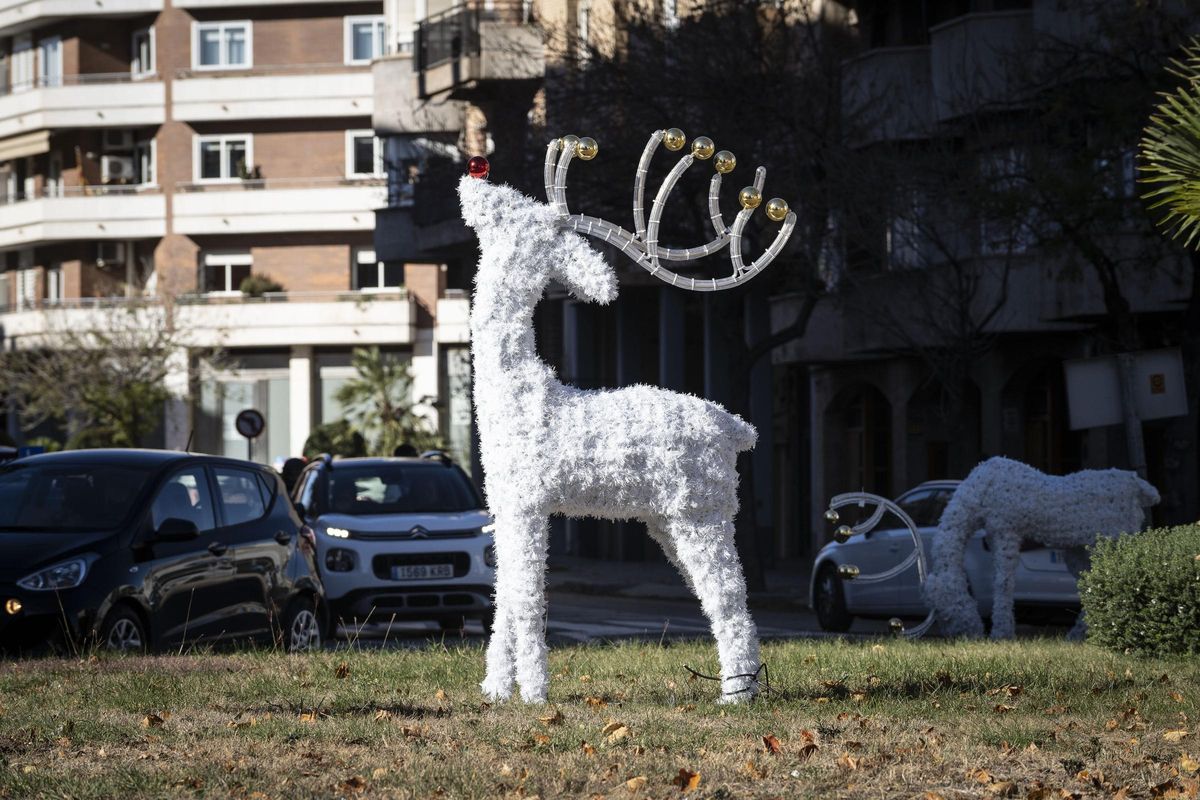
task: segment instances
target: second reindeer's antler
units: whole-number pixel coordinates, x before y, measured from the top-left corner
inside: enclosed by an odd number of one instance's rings
[[[680,129],[654,131],[644,149],[636,172],[633,201],[634,233],[599,218],[570,213],[566,198],[566,175],[573,157],[589,162],[598,152],[598,144],[589,137],[568,136],[549,142],[545,159],[544,174],[547,199],[567,227],[614,245],[654,276],[674,286],[695,291],[717,291],[732,288],[749,280],[768,266],[784,247],[795,226],[796,217],[783,199],[775,198],[766,203],[766,214],[774,222],[783,222],[774,240],[760,257],[747,266],[742,259],[742,233],[753,212],[761,203],[766,171],[761,167],[757,168],[753,184],[740,190],[739,201],[742,207],[732,225],[726,226],[719,204],[719,192],[723,176],[735,169],[736,157],[728,151],[717,152],[711,139],[701,136],[693,141],[690,154],[685,154],[671,170],[653,199],[648,224],[645,218],[644,193],[649,164],[660,143],[673,152],[682,149],[687,139]],[[681,176],[695,161],[711,159],[716,170],[710,182],[708,204],[715,237],[704,245],[683,249],[659,246],[658,236],[661,217],[667,198]],[[663,266],[661,261],[676,262],[689,261],[713,254],[728,246],[734,273],[723,278],[701,279],[681,276]]]

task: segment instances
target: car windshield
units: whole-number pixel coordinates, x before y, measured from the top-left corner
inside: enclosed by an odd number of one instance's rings
[[[918,527],[936,527],[946,506],[953,494],[953,487],[935,487],[937,488],[919,490],[909,493],[897,503],[911,518]]]
[[[37,532],[57,533],[84,530],[110,530],[119,526],[131,512],[134,502],[151,477],[153,469],[126,465],[98,464],[22,464],[18,462],[0,468],[0,531]]]
[[[404,513],[461,512],[478,509],[482,504],[474,488],[461,470],[438,463],[411,462],[360,466],[339,465],[329,473],[329,507],[332,512],[355,515],[372,515]]]

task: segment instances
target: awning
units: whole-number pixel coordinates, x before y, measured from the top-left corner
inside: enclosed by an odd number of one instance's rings
[[[5,161],[13,159],[37,155],[48,152],[50,148],[50,131],[42,130],[0,140],[0,161]]]

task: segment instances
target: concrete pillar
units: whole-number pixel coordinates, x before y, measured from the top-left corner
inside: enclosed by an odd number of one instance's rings
[[[826,465],[824,456],[826,447],[825,436],[824,415],[825,407],[829,399],[821,378],[821,368],[808,366],[809,419],[810,449],[808,455],[810,466],[809,470],[811,503],[809,528],[810,534],[809,552],[814,555],[824,543],[827,524],[823,517],[829,498],[825,485]]]
[[[169,395],[164,404],[164,448],[170,450],[182,450],[188,447],[190,438],[194,447],[194,435],[190,399],[190,389],[189,354],[186,348],[181,347],[175,349],[168,357],[168,369],[165,381],[165,387]]]
[[[289,451],[291,455],[298,456],[302,454],[313,423],[313,354],[311,346],[292,346],[289,359],[289,394],[290,398],[289,415]]]
[[[414,402],[427,398],[433,401],[438,399],[440,391],[439,371],[438,366],[439,357],[434,328],[418,327],[415,331],[411,362],[412,386],[412,398]],[[426,419],[431,429],[438,430],[439,420],[436,409],[427,403],[415,409],[415,413]]]
[[[683,291],[665,286],[658,289],[659,301],[659,383],[662,387],[682,392],[685,387],[685,313]]]

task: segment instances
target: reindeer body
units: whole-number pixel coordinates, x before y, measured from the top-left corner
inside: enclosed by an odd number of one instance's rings
[[[560,281],[579,297],[606,304],[616,297],[616,272],[577,234],[563,227],[553,209],[506,187],[464,177],[459,190],[465,221],[477,230],[481,251],[471,315],[474,391],[487,499],[495,518],[497,569],[494,630],[488,646],[484,694],[496,700],[510,697],[515,680],[526,702],[544,702],[548,689],[544,583],[550,515],[642,520],[698,596],[718,643],[725,700],[747,699],[755,692],[759,655],[756,629],[746,607],[745,584],[734,542],[733,522],[737,509],[736,453],[754,447],[755,428],[715,404],[698,398],[643,385],[614,390],[586,391],[561,383],[535,352],[532,314],[550,280]]]
[[[1048,476],[1027,464],[997,456],[978,464],[958,487],[943,512],[932,548],[932,567],[923,589],[928,604],[934,608],[942,631],[947,635],[981,637],[984,628],[975,600],[970,596],[963,555],[967,542],[977,530],[984,530],[993,556],[994,574],[991,638],[1011,638],[1015,632],[1013,597],[1021,544],[1025,539],[1065,550],[1066,565],[1077,575],[1089,564],[1085,548],[1094,544],[1098,537],[1138,532],[1144,524],[1144,508],[1160,502],[1157,490],[1132,472],[1114,469],[1081,471],[1064,476]],[[1085,630],[1082,615],[1071,635],[1079,638]]]

